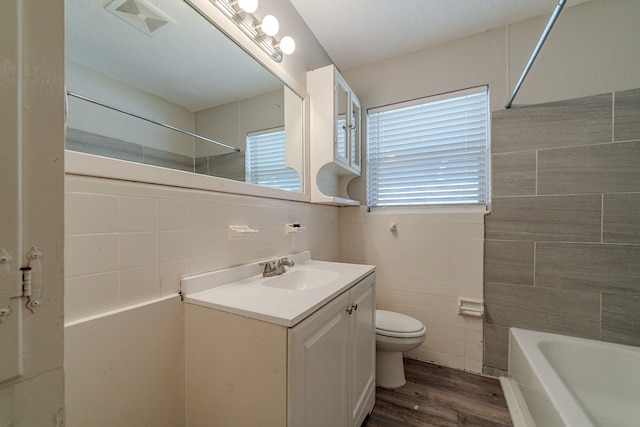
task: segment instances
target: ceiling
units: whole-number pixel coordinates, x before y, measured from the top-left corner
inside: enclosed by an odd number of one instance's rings
[[[321,0],[290,0],[339,69],[344,70],[358,67],[485,31],[541,15],[550,16],[559,0]],[[565,7],[573,6],[590,0],[567,0]]]

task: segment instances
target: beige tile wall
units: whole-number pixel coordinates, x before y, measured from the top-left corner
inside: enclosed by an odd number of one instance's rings
[[[462,316],[457,313],[458,297],[482,300],[484,217],[483,213],[404,213],[400,214],[378,213],[367,213],[365,208],[342,208],[342,261],[373,264],[377,265],[377,307],[402,313],[415,317],[424,323],[427,329],[426,341],[408,356],[446,366],[477,372],[482,371],[482,319]],[[397,234],[389,230],[390,223],[397,223]]]
[[[339,208],[278,200],[190,190],[112,180],[67,175],[66,180],[66,229],[65,233],[66,267],[65,321],[69,322],[128,306],[155,300],[178,292],[180,276],[220,268],[304,250],[311,250],[313,258],[337,261],[339,257],[340,212]],[[258,234],[244,240],[228,240],[227,225],[248,225],[259,230]],[[298,221],[307,227],[304,232],[285,235],[285,224]]]

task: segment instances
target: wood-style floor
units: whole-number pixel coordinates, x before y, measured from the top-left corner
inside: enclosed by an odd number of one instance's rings
[[[405,373],[407,385],[395,390],[376,388],[376,401],[374,409],[364,422],[362,427],[426,427],[430,426],[447,427],[497,427],[512,426],[505,399],[498,380],[453,369],[409,359],[405,359]]]

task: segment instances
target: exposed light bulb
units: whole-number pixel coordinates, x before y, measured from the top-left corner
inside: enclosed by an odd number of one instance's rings
[[[295,42],[293,38],[289,36],[285,36],[280,40],[279,47],[282,52],[287,55],[291,55],[295,50]]]
[[[269,36],[274,36],[278,33],[279,29],[279,23],[276,17],[272,15],[266,15],[261,22],[260,27],[263,32]]]
[[[237,0],[237,4],[240,9],[247,13],[252,13],[256,11],[258,7],[258,0]]]

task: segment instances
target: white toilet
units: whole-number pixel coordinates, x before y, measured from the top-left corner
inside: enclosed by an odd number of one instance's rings
[[[426,328],[420,321],[404,314],[382,310],[376,310],[376,386],[392,389],[403,386],[406,382],[405,378],[402,352],[410,351],[420,346],[425,341]]]

